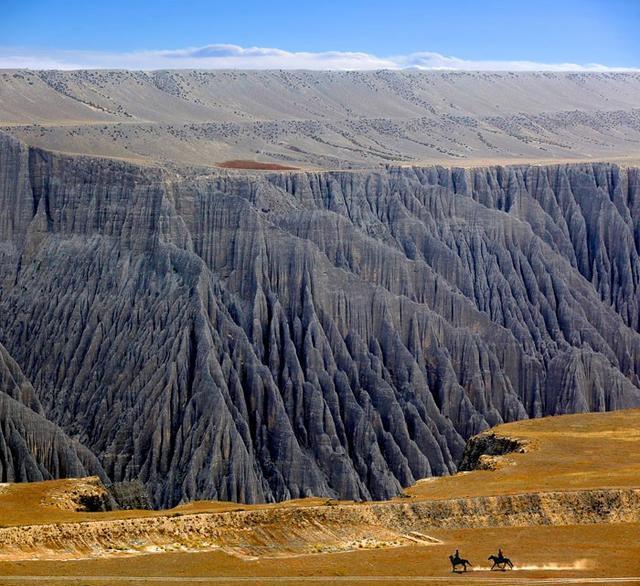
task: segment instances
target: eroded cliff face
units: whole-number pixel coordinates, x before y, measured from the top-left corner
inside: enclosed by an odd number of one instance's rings
[[[63,477],[78,477],[96,474],[106,480],[106,475],[94,454],[78,442],[69,437],[57,426],[46,419],[39,401],[33,388],[4,347],[0,343],[0,482],[31,482]]]
[[[141,479],[159,506],[195,498],[270,501],[316,494],[350,499],[389,498],[420,477],[454,473],[467,438],[499,422],[559,413],[639,406],[640,337],[638,327],[640,172],[607,164],[455,170],[440,168],[390,168],[383,171],[265,174],[176,172],[106,160],[56,155],[27,147],[4,136],[0,150],[0,338],[29,380],[46,417],[95,452],[112,481]]]

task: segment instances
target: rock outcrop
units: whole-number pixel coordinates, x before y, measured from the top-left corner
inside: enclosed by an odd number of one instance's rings
[[[0,339],[34,387],[20,392],[36,401],[49,420],[96,454],[111,482],[141,480],[158,507],[196,498],[257,502],[315,495],[361,500],[390,498],[421,477],[454,473],[469,437],[501,422],[560,413],[640,406],[640,340],[638,314],[640,219],[640,171],[607,164],[472,169],[398,168],[362,172],[270,173],[174,171],[111,160],[53,154],[2,136],[0,140]]]
[[[118,482],[109,485],[107,488],[118,509],[130,510],[134,509],[141,510],[151,510],[153,506],[145,486],[138,480]]]
[[[110,491],[105,487],[100,478],[91,476],[86,478],[71,480],[55,489],[48,490],[41,500],[41,505],[46,508],[55,508],[63,511],[84,512],[96,513],[116,510],[118,507]]]
[[[458,471],[469,471],[483,469],[495,469],[498,457],[511,453],[524,453],[526,450],[526,443],[518,439],[500,436],[490,432],[485,432],[473,437],[467,442],[463,456],[458,466]]]

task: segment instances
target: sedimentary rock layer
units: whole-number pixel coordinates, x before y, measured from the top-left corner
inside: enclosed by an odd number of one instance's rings
[[[249,173],[226,171],[208,174],[139,166],[111,160],[55,155],[3,136],[0,146],[0,339],[27,376],[46,417],[92,450],[112,481],[142,480],[158,506],[196,498],[267,501],[317,494],[352,499],[389,498],[420,477],[455,472],[468,437],[500,422],[560,413],[640,406],[640,337],[638,327],[640,172],[608,164],[464,169],[390,167],[379,171]]]
[[[284,508],[249,511],[206,513],[69,523],[31,525],[0,528],[4,555],[13,560],[32,559],[35,551],[40,559],[56,559],[90,555],[98,556],[155,551],[174,551],[177,545],[192,551],[221,549],[229,554],[243,556],[286,556],[407,545],[417,542],[426,545],[440,542],[427,534],[434,529],[552,526],[604,523],[635,523],[639,521],[640,492],[636,489],[602,489],[493,496],[405,503],[400,502]]]

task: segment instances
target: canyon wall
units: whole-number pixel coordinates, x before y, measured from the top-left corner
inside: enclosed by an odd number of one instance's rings
[[[560,413],[609,410],[640,406],[640,347],[639,320],[640,170],[608,164],[496,167],[469,169],[387,167],[378,171],[253,173],[236,171],[202,172],[135,165],[115,160],[53,154],[0,134],[0,340],[25,378],[10,397],[92,452],[111,481],[142,480],[157,507],[197,498],[260,502],[314,495],[360,500],[390,498],[421,477],[454,473],[469,437],[500,422]]]

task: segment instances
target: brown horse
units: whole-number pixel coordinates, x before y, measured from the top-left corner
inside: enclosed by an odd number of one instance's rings
[[[490,555],[488,560],[494,562],[490,570],[494,570],[497,566],[497,568],[504,571],[508,565],[509,569],[513,569],[513,565],[510,559],[503,556]]]
[[[461,566],[464,568],[463,572],[467,572],[467,566],[473,566],[468,560],[458,557],[454,557],[453,555],[449,555],[449,559],[452,565],[452,572],[458,572],[455,567]]]

